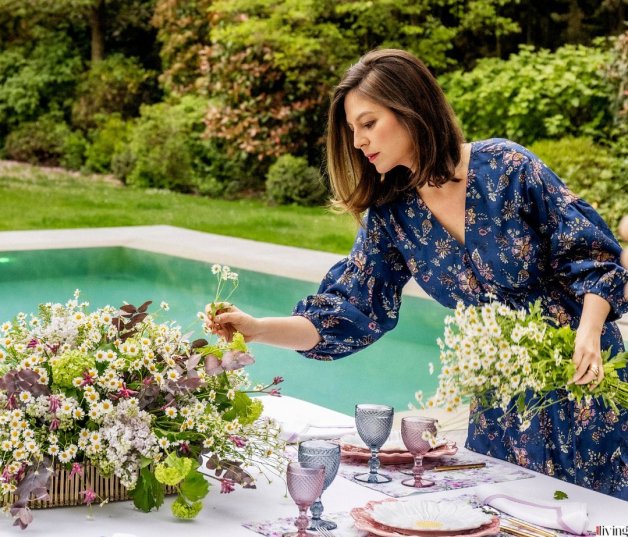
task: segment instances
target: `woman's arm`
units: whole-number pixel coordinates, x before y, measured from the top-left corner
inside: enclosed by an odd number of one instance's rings
[[[602,381],[604,374],[601,353],[601,335],[604,324],[611,310],[610,304],[603,298],[596,294],[588,293],[584,295],[583,308],[579,325],[576,332],[575,349],[573,359],[576,366],[576,372],[571,382],[578,384],[585,384],[593,382],[592,387],[596,386]],[[600,372],[596,375],[593,370],[597,367]]]
[[[314,347],[321,339],[319,334],[313,323],[304,317],[300,316],[255,318],[233,306],[229,306],[227,310],[220,311],[215,317],[208,319],[207,324],[212,332],[221,336],[230,341],[235,331],[241,332],[247,342],[258,342],[300,351],[307,351]]]

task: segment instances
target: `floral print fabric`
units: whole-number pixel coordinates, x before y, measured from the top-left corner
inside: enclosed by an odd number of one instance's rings
[[[612,308],[602,333],[602,348],[612,348],[612,355],[623,350],[621,334],[613,321],[628,310],[623,291],[628,272],[619,266],[620,247],[605,222],[590,205],[575,196],[545,164],[525,148],[505,139],[494,139],[472,143],[467,182],[464,245],[456,240],[437,220],[415,192],[393,202],[370,208],[349,256],[330,269],[317,294],[304,298],[293,312],[312,320],[323,340],[304,356],[328,361],[351,354],[372,343],[397,324],[402,288],[412,276],[433,299],[453,309],[458,301],[473,305],[486,301],[489,294],[512,307],[520,308],[540,299],[546,313],[560,323],[578,327],[584,293],[594,293],[606,298]],[[481,408],[473,402],[467,448],[628,500],[628,412],[617,414],[595,402],[581,407],[569,401],[561,401],[540,414],[526,431],[520,431],[516,420],[504,418],[500,410]]]

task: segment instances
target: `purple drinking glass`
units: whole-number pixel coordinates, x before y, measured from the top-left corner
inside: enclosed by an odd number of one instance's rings
[[[416,416],[402,417],[401,426],[401,433],[402,439],[406,447],[414,458],[414,465],[412,471],[413,478],[402,481],[402,485],[418,488],[428,487],[434,485],[433,481],[426,480],[422,479],[423,469],[422,461],[424,456],[430,449],[429,436],[436,436],[436,424],[437,420],[431,418]]]
[[[311,533],[306,531],[309,521],[307,515],[307,510],[322,493],[325,476],[325,466],[321,464],[315,464],[296,462],[289,462],[287,472],[287,486],[290,495],[299,508],[299,515],[295,522],[298,531],[294,532],[284,533],[282,537],[318,537],[318,533]]]

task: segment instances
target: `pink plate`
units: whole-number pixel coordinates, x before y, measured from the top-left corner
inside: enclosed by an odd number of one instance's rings
[[[397,529],[378,523],[370,517],[370,506],[371,502],[364,508],[355,508],[351,510],[351,515],[354,520],[355,527],[360,530],[369,532],[382,537],[479,537],[495,535],[499,533],[500,526],[499,517],[493,517],[493,520],[489,523],[474,529],[455,532],[409,530]]]
[[[380,452],[379,457],[381,464],[398,464],[413,463],[413,456],[407,451],[398,451],[396,452]],[[369,450],[345,444],[341,444],[341,455],[360,461],[368,461],[371,455]],[[424,456],[425,459],[434,459],[446,456],[451,456],[456,454],[458,449],[454,441],[438,447],[427,452]]]

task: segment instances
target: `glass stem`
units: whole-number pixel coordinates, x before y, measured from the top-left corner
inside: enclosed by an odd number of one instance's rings
[[[414,487],[422,487],[422,482],[421,477],[423,473],[424,469],[422,465],[423,455],[421,454],[419,455],[414,455],[414,465],[412,470],[414,479],[415,480]]]
[[[308,521],[307,512],[308,506],[299,506],[299,516],[295,522],[295,526],[296,526],[298,530],[297,537],[306,537],[307,535],[306,530],[308,526]]]
[[[379,448],[371,448],[371,457],[369,460],[369,474],[368,483],[378,483],[377,477],[378,473],[378,470],[380,466],[380,462],[378,456]]]
[[[321,497],[319,497],[312,505],[310,509],[312,515],[311,522],[312,523],[313,523],[320,520],[324,509],[321,501]]]

